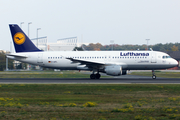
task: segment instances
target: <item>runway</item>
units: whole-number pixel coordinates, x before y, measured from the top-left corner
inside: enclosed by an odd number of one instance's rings
[[[180,84],[180,78],[161,78],[153,79],[150,77],[134,76],[130,75],[126,75],[126,76],[110,78],[93,79],[87,78],[0,78],[0,84]]]

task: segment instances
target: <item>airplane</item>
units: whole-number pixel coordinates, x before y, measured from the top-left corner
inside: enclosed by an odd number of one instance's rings
[[[79,70],[92,71],[92,74],[90,75],[90,79],[100,79],[101,75],[100,76],[100,72],[108,75],[115,76],[126,75],[128,70],[152,70],[152,79],[156,79],[156,76],[154,70],[171,68],[177,66],[178,62],[167,54],[163,52],[155,51],[43,51],[37,48],[22,30],[17,24],[9,24],[10,29],[16,53],[11,53],[6,55],[8,58],[31,64],[38,65],[42,67],[57,69],[64,70]]]

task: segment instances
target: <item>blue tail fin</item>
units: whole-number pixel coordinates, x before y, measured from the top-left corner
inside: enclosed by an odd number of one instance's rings
[[[33,52],[42,51],[38,49],[26,35],[22,30],[17,24],[11,24],[9,25],[13,41],[16,52]]]

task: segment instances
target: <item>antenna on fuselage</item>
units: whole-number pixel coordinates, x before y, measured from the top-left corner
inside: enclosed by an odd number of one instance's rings
[[[153,51],[152,47],[151,49],[150,47],[150,51]]]

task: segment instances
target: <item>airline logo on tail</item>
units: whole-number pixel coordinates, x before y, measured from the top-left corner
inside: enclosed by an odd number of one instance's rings
[[[24,34],[20,32],[19,32],[15,34],[13,38],[14,38],[14,42],[19,45],[23,44],[24,43],[26,38]]]

